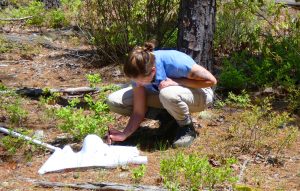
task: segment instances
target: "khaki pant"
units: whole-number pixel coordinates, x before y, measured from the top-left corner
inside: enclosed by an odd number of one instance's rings
[[[194,112],[198,112],[202,111],[207,108],[208,105],[212,103],[213,99],[213,92],[211,88],[205,88],[193,89],[180,86],[170,86],[162,89],[159,93],[155,92],[151,92],[147,91],[147,106],[149,107],[165,109],[174,117],[180,126],[185,125],[191,123],[190,113]],[[111,111],[124,115],[129,116],[131,115],[133,108],[133,91],[132,87],[128,87],[117,91],[109,95],[107,102]]]

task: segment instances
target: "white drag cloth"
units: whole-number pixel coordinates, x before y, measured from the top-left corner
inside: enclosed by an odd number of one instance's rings
[[[66,146],[62,149],[58,148],[55,151],[38,171],[39,174],[44,174],[48,172],[58,171],[66,169],[74,168],[87,167],[106,167],[110,168],[131,163],[134,164],[147,164],[147,156],[140,156],[137,148],[128,146],[118,146],[108,145],[104,143],[101,138],[96,135],[88,135],[84,140],[82,150],[76,153],[75,154],[69,145]]]

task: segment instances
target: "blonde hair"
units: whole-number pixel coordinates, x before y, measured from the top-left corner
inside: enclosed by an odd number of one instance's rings
[[[139,76],[147,76],[151,74],[152,68],[154,66],[155,62],[155,57],[153,53],[152,53],[155,47],[154,43],[150,42],[146,42],[143,47],[139,46],[135,47],[130,53],[128,62],[124,64],[124,72],[127,77],[131,78],[135,78]]]

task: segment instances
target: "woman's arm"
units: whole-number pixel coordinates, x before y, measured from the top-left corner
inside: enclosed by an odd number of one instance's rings
[[[138,86],[133,89],[133,112],[126,127],[123,132],[119,131],[115,129],[110,129],[110,139],[113,141],[123,141],[128,137],[134,132],[137,130],[140,124],[144,119],[147,108],[146,105],[146,92],[144,87],[142,86]]]
[[[160,89],[170,86],[175,85],[181,85],[186,87],[195,88],[203,88],[210,87],[217,84],[217,81],[215,77],[207,70],[203,67],[197,64],[193,64],[192,68],[187,77],[188,78],[176,78],[178,79],[172,78],[173,79],[168,78],[160,83],[159,88]]]

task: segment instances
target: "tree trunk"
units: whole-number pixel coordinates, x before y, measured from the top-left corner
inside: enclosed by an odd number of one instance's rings
[[[203,66],[210,71],[212,71],[213,57],[213,36],[215,29],[216,2],[216,0],[181,0],[179,14],[179,21],[178,44],[178,50],[184,52],[192,57],[197,63]]]
[[[47,9],[58,8],[60,7],[60,0],[42,0],[42,1],[45,5],[46,10]]]

